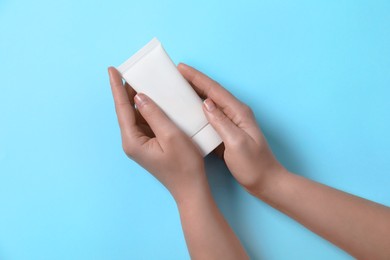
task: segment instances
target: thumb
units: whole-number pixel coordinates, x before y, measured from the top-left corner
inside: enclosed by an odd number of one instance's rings
[[[203,109],[207,118],[209,122],[214,128],[220,136],[225,143],[231,143],[236,137],[242,133],[238,127],[220,110],[210,98],[207,98],[203,103]]]
[[[165,139],[170,136],[179,134],[181,132],[179,129],[168,117],[158,106],[155,102],[146,95],[142,93],[138,93],[134,98],[135,103],[137,106],[138,110],[142,116],[146,121],[155,135],[159,139]]]

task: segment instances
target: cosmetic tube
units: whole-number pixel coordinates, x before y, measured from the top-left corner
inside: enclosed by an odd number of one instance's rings
[[[208,122],[204,114],[202,107],[202,100],[187,81],[183,77],[156,37],[147,44],[121,65],[117,68],[123,78],[136,92],[143,93],[149,96],[165,113],[184,133],[188,135],[199,148],[204,157],[217,147],[222,141],[218,134]]]

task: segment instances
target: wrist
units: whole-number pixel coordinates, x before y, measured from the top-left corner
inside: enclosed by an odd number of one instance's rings
[[[184,208],[190,208],[195,204],[203,203],[212,199],[211,191],[207,181],[207,178],[204,178],[204,180],[199,180],[198,184],[193,182],[191,186],[186,188],[187,189],[182,189],[180,193],[172,194],[175,201],[179,209],[180,210]]]
[[[177,205],[179,206],[183,204],[187,204],[192,202],[194,200],[198,200],[206,195],[206,194],[211,193],[210,190],[207,179],[205,172],[196,174],[200,177],[198,178],[192,178],[178,186],[177,189],[173,190],[170,191]]]
[[[263,198],[267,197],[270,192],[276,187],[277,187],[282,180],[289,172],[283,166],[278,163],[268,169],[266,173],[262,174],[262,176],[261,181],[260,181],[255,185],[251,187],[246,188],[247,191],[254,196],[255,196],[262,199]]]

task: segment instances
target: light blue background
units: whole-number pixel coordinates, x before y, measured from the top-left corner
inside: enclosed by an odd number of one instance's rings
[[[384,1],[225,1],[106,1],[50,0],[20,1],[0,0],[0,259],[189,259],[175,204],[166,190],[152,177],[123,154],[106,69],[110,65],[118,65],[155,36],[159,38],[175,62],[186,62],[209,74],[253,108],[275,154],[286,167],[306,177],[390,206],[390,1]],[[212,157],[206,159],[209,181],[218,204],[253,259],[351,259],[348,255],[280,213],[247,194],[234,180],[220,161]]]

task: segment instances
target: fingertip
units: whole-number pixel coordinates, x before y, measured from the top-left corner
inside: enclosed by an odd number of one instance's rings
[[[116,67],[111,66],[110,65],[107,69],[109,74],[110,74],[117,69],[114,68]]]
[[[185,64],[186,63],[180,62],[177,67],[178,67],[179,70],[184,70],[189,66]]]
[[[184,63],[179,63],[178,67],[177,67],[180,73],[184,75],[183,76],[187,78],[187,77],[191,75],[194,69],[190,66]]]
[[[112,81],[115,77],[116,70],[113,66],[109,66],[111,67],[108,67],[108,70],[107,68],[109,76]]]
[[[117,86],[123,86],[122,76],[116,68],[112,66],[108,67],[108,72],[110,81],[112,85]]]

